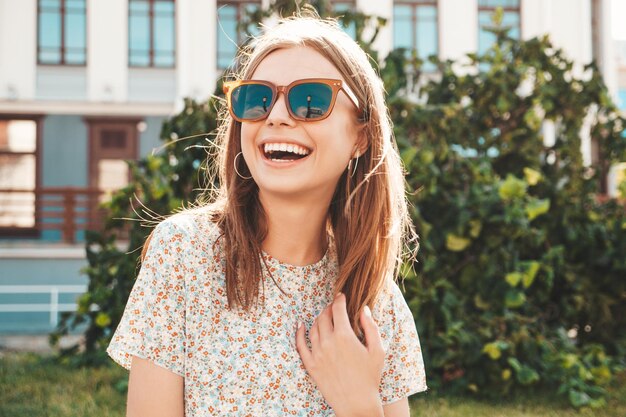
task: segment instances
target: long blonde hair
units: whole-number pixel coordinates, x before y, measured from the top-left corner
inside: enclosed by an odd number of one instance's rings
[[[360,156],[354,176],[345,171],[338,183],[329,208],[326,227],[327,233],[333,236],[339,269],[334,292],[343,292],[347,299],[347,312],[356,335],[363,337],[358,315],[366,304],[372,307],[387,280],[399,273],[404,248],[413,246],[413,255],[417,249],[417,237],[409,217],[405,195],[404,173],[398,150],[392,135],[391,123],[384,99],[384,86],[369,61],[367,54],[344,32],[334,20],[322,19],[309,11],[292,17],[280,19],[278,24],[266,30],[238,55],[239,69],[233,76],[239,79],[249,79],[262,60],[276,49],[303,46],[312,47],[334,64],[356,95],[363,110],[364,135],[367,139],[367,150]],[[220,112],[220,121],[215,142],[219,150],[217,162],[220,187],[209,195],[211,218],[219,225],[226,263],[226,279],[228,307],[240,306],[247,310],[259,298],[259,285],[262,280],[261,245],[267,233],[266,216],[258,198],[258,188],[253,179],[242,179],[234,169],[235,157],[241,150],[240,133],[242,124],[232,120],[225,105]],[[237,158],[237,170],[246,177],[250,174],[243,158]]]

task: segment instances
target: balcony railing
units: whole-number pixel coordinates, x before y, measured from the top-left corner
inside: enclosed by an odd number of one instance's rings
[[[0,285],[0,294],[20,295],[41,293],[42,294],[50,294],[49,303],[34,303],[6,304],[0,303],[0,313],[23,313],[44,312],[49,313],[49,326],[56,327],[58,323],[58,317],[60,312],[72,312],[77,310],[77,303],[59,303],[59,296],[63,294],[83,294],[87,289],[87,285]],[[94,311],[98,310],[97,305],[89,310]]]
[[[93,188],[67,187],[48,187],[33,190],[15,189],[0,189],[0,237],[20,237],[41,239],[47,241],[59,241],[72,244],[83,239],[85,230],[100,230],[103,224],[104,210],[98,206],[104,192]]]

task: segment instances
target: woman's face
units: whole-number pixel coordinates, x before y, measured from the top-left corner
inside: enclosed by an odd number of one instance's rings
[[[241,143],[243,156],[262,197],[275,195],[281,198],[297,199],[303,197],[328,204],[335,190],[338,180],[347,167],[349,161],[354,155],[359,135],[359,125],[357,121],[357,109],[343,91],[339,91],[332,113],[326,118],[319,121],[305,122],[292,119],[286,107],[286,97],[280,93],[267,118],[256,122],[243,122],[241,130]],[[286,86],[295,80],[307,78],[322,78],[343,79],[340,73],[329,60],[311,47],[291,47],[274,51],[264,58],[252,75],[250,79],[269,81],[278,86]],[[309,153],[304,158],[288,161],[274,161],[266,157],[265,149],[269,143],[269,148],[283,144],[297,145],[306,149]]]

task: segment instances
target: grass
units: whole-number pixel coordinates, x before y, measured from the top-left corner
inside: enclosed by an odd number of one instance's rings
[[[74,370],[52,363],[45,357],[31,353],[6,353],[0,360],[0,417],[85,417],[124,417],[126,397],[123,388],[115,389],[116,384],[123,384],[127,381],[128,371],[114,364],[106,368]],[[411,417],[425,416],[434,417],[466,417],[470,416],[491,417],[575,417],[587,416],[602,417],[626,416],[626,373],[618,377],[618,384],[611,390],[607,408],[599,410],[574,410],[561,400],[555,400],[549,396],[527,395],[513,399],[488,402],[467,398],[449,398],[426,393],[418,394],[411,399]]]
[[[610,391],[610,396],[607,400],[607,407],[595,411],[589,408],[583,408],[579,410],[574,409],[564,400],[548,394],[540,395],[526,395],[495,401],[478,400],[465,397],[460,397],[449,398],[434,396],[429,397],[428,394],[419,394],[412,398],[411,405],[411,417],[421,416],[436,417],[465,417],[469,416],[492,417],[585,417],[589,416],[598,417],[617,417],[626,416],[626,375],[622,375],[619,382],[619,386]]]
[[[121,379],[126,377],[128,372],[120,367],[109,367],[98,369],[85,369],[77,370],[54,364],[44,357],[31,353],[9,353],[0,359],[0,417],[120,417],[125,416],[125,395],[115,389],[114,385]]]

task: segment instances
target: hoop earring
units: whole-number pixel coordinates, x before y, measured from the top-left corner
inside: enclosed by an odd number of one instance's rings
[[[251,177],[253,176],[247,177],[245,177],[241,175],[238,171],[237,166],[237,158],[242,154],[241,150],[236,156],[234,159],[234,169],[237,175],[241,178],[245,180],[253,178]]]
[[[355,159],[356,161],[354,165],[354,168],[351,167],[352,163],[352,158],[349,162],[348,167],[348,171],[352,170],[352,175],[351,173],[350,178],[354,177],[358,163],[359,157],[358,155]]]

